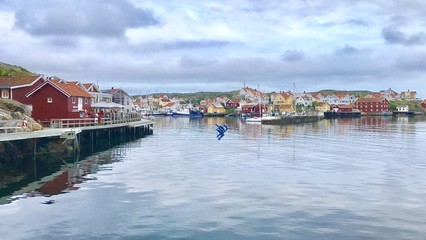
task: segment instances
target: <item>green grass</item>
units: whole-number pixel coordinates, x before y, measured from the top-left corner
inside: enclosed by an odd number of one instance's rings
[[[0,76],[28,76],[33,75],[35,74],[22,67],[14,65],[12,65],[0,62]]]

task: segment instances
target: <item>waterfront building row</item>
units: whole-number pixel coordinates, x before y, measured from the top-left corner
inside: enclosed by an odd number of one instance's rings
[[[44,77],[40,75],[32,76],[12,76],[0,77],[0,87],[2,99],[12,99],[25,104],[32,114],[32,118],[43,124],[47,124],[53,119],[60,119],[87,118],[96,116],[96,114],[103,114],[105,112],[129,114],[128,113],[134,112],[133,100],[124,90],[113,88],[101,91],[95,83],[87,83],[83,84],[77,81],[67,81],[57,78]]]

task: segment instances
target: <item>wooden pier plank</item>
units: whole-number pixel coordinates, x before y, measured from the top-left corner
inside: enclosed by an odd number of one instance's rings
[[[82,131],[89,130],[104,129],[122,127],[138,127],[150,125],[154,124],[154,121],[142,119],[141,121],[130,122],[117,124],[101,125],[89,126],[85,127],[73,128],[48,128],[43,130],[31,132],[24,132],[8,133],[0,134],[0,142],[6,141],[10,141],[30,139],[38,138],[53,137],[60,137],[65,133],[71,131],[75,131],[77,135]]]

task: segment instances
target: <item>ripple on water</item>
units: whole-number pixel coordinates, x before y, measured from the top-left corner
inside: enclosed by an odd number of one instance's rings
[[[0,227],[0,231],[13,226],[23,232],[31,233],[35,236],[77,238],[184,239],[422,239],[426,234],[426,210],[423,203],[426,198],[426,181],[424,153],[426,126],[423,122],[397,122],[388,119],[368,118],[364,119],[325,121],[315,124],[284,126],[247,125],[236,120],[200,119],[196,120],[160,118],[153,135],[131,144],[119,146],[119,154],[110,149],[110,155],[103,153],[99,155],[99,161],[105,158],[111,158],[93,174],[97,179],[79,184],[81,190],[62,195],[58,204],[42,213],[50,222],[35,222],[18,225],[26,217],[34,218],[40,212],[32,209],[30,204],[16,212]],[[230,128],[223,139],[217,141],[214,124],[224,120]],[[0,212],[6,212],[0,206]]]

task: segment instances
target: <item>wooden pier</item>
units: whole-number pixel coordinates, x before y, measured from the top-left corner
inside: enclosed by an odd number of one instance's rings
[[[155,123],[150,120],[144,119],[140,119],[136,120],[134,119],[126,121],[125,120],[121,120],[106,122],[102,124],[96,124],[93,120],[77,119],[80,121],[76,121],[76,119],[63,119],[59,120],[55,120],[58,124],[53,127],[42,129],[44,130],[29,132],[17,132],[17,131],[0,134],[0,142],[30,139],[44,138],[48,137],[73,138],[82,132],[91,130],[95,130],[120,128],[124,128],[151,127]]]
[[[87,155],[95,152],[121,143],[138,139],[148,135],[152,135],[154,122],[148,119],[134,118],[127,118],[123,119],[99,121],[85,119],[67,119],[55,120],[57,124],[52,124],[53,127],[47,128],[43,130],[30,132],[12,132],[0,134],[0,161],[13,161],[21,159],[31,159],[35,160],[41,157],[57,156],[61,158],[74,157],[78,155]]]

